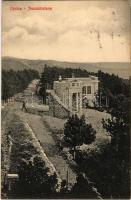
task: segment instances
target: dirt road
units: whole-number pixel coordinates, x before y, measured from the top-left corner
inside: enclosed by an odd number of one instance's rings
[[[58,147],[57,147],[51,131],[46,125],[40,115],[28,113],[21,110],[22,104],[22,103],[18,101],[13,101],[15,102],[10,103],[6,106],[5,107],[2,112],[2,123],[4,128],[4,123],[5,123],[7,127],[8,121],[10,121],[12,116],[11,113],[17,113],[23,121],[27,122],[38,139],[47,156],[54,166],[62,179],[67,179],[67,170],[68,172],[68,180],[69,184],[74,184],[76,180],[76,175],[69,166],[69,165],[63,158],[59,153],[59,151]],[[91,123],[94,129],[95,128],[96,129],[98,138],[107,137],[105,131],[102,126],[101,122],[102,118],[107,118],[110,116],[106,113],[101,113],[101,112],[90,109],[85,109],[84,112],[87,122]],[[34,80],[29,86],[23,93],[22,96],[29,102],[33,103],[32,98],[33,100],[36,105],[37,101],[37,96],[34,95],[35,94],[36,81]],[[60,122],[63,127],[65,120],[63,120],[47,117],[45,116],[46,120],[50,121],[52,127],[53,123],[56,127],[56,128],[60,128]],[[53,120],[52,122],[49,120]]]
[[[76,175],[69,166],[68,162],[67,164],[66,162],[60,154],[59,156],[59,150],[52,136],[52,132],[48,130],[45,126],[41,116],[36,114],[27,113],[27,112],[21,110],[22,104],[21,102],[15,101],[6,106],[3,110],[3,122],[6,121],[7,121],[7,117],[10,112],[10,117],[8,117],[8,120],[11,120],[11,112],[12,114],[16,113],[19,115],[21,120],[27,122],[38,139],[46,154],[49,159],[52,163],[56,169],[62,180],[66,180],[67,178],[67,170],[68,172],[68,183],[72,185],[76,182]],[[32,93],[36,92],[35,91],[35,81],[29,85],[28,89],[24,92],[24,96],[26,99],[27,100],[32,98]],[[36,95],[35,98],[33,99],[36,99]]]
[[[25,113],[19,112],[20,115],[23,120],[27,122],[35,134],[38,139],[39,139],[40,143],[49,159],[52,163],[56,169],[60,176],[62,180],[67,179],[67,170],[68,172],[68,183],[70,184],[74,184],[76,181],[76,175],[69,166],[66,162],[60,154],[59,156],[59,149],[58,149],[54,140],[52,136],[52,132],[49,131],[45,126],[41,118],[41,116],[32,114]]]

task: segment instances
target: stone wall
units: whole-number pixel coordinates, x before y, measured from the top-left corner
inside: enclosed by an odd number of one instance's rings
[[[63,99],[63,91],[65,91],[65,88],[68,87],[69,87],[69,83],[64,81],[60,82],[58,81],[54,81],[53,88],[55,92],[59,97],[62,101]]]
[[[57,95],[55,95],[54,91],[52,91],[50,92],[49,103],[49,115],[59,118],[67,118],[71,115],[74,114],[67,108],[66,107],[62,102]]]

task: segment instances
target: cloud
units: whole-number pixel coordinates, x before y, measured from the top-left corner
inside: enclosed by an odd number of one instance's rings
[[[19,45],[22,47],[27,49],[25,55],[27,58],[28,52],[34,51],[32,47],[38,50],[34,53],[39,57],[43,55],[48,59],[52,55],[55,60],[55,56],[61,60],[66,58],[68,60],[75,59],[75,54],[77,59],[84,61],[94,59],[100,60],[104,59],[108,60],[113,59],[117,59],[129,60],[128,46],[129,48],[129,19],[127,13],[124,18],[124,14],[123,7],[115,6],[115,8],[112,6],[107,6],[103,7],[95,3],[82,2],[72,3],[73,10],[68,6],[67,2],[62,2],[61,6],[55,2],[50,2],[52,5],[54,10],[51,12],[42,13],[41,11],[35,12],[36,11],[29,12],[25,12],[20,14],[10,13],[7,9],[10,3],[5,6],[5,11],[6,15],[5,20],[3,23],[3,43],[7,49],[6,45],[12,49],[12,45],[16,45],[16,49],[20,49]],[[119,53],[123,51],[123,54]],[[10,52],[9,50],[6,52]]]

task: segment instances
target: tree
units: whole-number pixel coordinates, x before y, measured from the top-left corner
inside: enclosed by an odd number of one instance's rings
[[[103,120],[103,126],[111,136],[111,142],[110,147],[108,152],[110,155],[110,160],[111,164],[110,168],[113,169],[107,173],[113,174],[112,175],[112,180],[111,177],[108,177],[107,182],[108,182],[113,185],[110,185],[112,194],[113,195],[120,198],[129,198],[130,190],[130,175],[129,171],[130,167],[130,143],[129,122],[129,99],[128,99],[123,95],[118,95],[115,99],[115,103],[111,113],[112,117],[111,119]]]
[[[79,198],[94,199],[102,199],[100,194],[94,186],[92,182],[90,182],[88,178],[82,173],[79,173],[76,179],[77,182],[75,184],[71,192],[72,192],[73,196]]]
[[[39,78],[39,76],[38,72],[34,70],[30,70],[16,71],[10,70],[8,71],[2,70],[2,100],[6,100],[11,97],[17,93],[22,92],[28,85],[33,79]]]
[[[23,193],[21,194],[26,196],[32,197],[41,197],[55,195],[56,191],[55,190],[57,182],[57,176],[55,173],[51,175],[49,174],[49,170],[45,165],[44,161],[38,156],[34,156],[33,158],[28,161],[24,159],[22,159],[20,165],[18,169],[19,179],[19,181],[18,194]]]
[[[117,95],[114,100],[114,105],[111,111],[111,118],[112,119],[102,120],[103,126],[111,136],[111,139],[112,149],[114,145],[115,149],[117,144],[118,148],[119,146],[118,152],[123,152],[123,157],[125,158],[126,155],[128,151],[130,138],[129,137],[129,99],[127,98],[123,95]],[[126,148],[124,152],[123,151],[122,148]]]
[[[56,66],[50,66],[45,64],[43,73],[42,74],[40,80],[40,86],[39,95],[42,96],[43,100],[43,102],[45,102],[46,96],[46,89],[50,89],[47,87],[53,88],[53,82],[58,80],[59,76],[61,75],[63,79],[66,78],[71,78],[73,73],[75,76],[76,77],[87,77],[91,74],[92,75],[96,75],[95,73],[86,71],[87,70],[77,69],[68,68],[64,69]]]
[[[100,96],[100,91],[101,93],[101,102],[103,106],[105,103],[105,98],[109,99],[108,100],[108,105],[111,109],[113,107],[114,99],[115,98],[119,95],[121,95],[121,94],[128,98],[129,96],[129,89],[130,87],[129,80],[125,80],[113,74],[109,75],[111,74],[105,73],[99,70],[98,73],[98,77],[100,81],[99,85],[98,100],[99,102]]]
[[[91,124],[86,124],[84,114],[80,119],[76,114],[71,117],[70,116],[68,120],[65,124],[64,129],[64,139],[69,146],[74,148],[75,151],[75,147],[84,144],[82,143],[88,144],[92,143],[95,140],[96,136],[96,131],[92,128]]]
[[[95,143],[96,147],[89,147],[89,149],[83,152],[83,151],[76,152],[76,161],[79,167],[79,170],[85,173],[87,177],[94,182],[98,190],[101,194],[103,198],[121,198],[128,199],[130,195],[130,175],[129,171],[130,167],[130,145],[129,122],[129,99],[124,95],[120,94],[116,96],[112,102],[111,116],[112,117],[106,120],[103,120],[103,125],[106,130],[111,137],[111,141],[106,144],[104,143],[99,144]]]

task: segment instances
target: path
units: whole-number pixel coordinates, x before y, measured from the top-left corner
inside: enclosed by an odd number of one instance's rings
[[[40,115],[23,112],[21,111],[22,103],[22,102],[15,101],[10,105],[9,106],[9,110],[14,113],[14,112],[18,114],[23,121],[27,122],[40,142],[40,143],[43,148],[43,149],[47,156],[54,166],[59,174],[62,180],[67,179],[67,170],[68,172],[68,183],[72,185],[76,182],[76,175],[69,166],[69,165],[60,154],[59,156],[59,150],[52,136],[52,132],[48,130],[49,129],[45,126],[41,116]],[[32,93],[35,93],[35,81],[29,85],[29,87],[23,92],[22,96],[29,102],[32,103],[32,98]],[[35,103],[37,103],[37,99],[36,95],[35,97],[34,95],[33,100],[36,100]],[[3,119],[5,115],[3,110],[3,112]],[[6,109],[7,110],[7,108],[3,109],[5,110]],[[6,113],[8,115],[7,111]]]
[[[41,118],[41,116],[27,113],[21,112],[20,111],[20,116],[27,122],[32,129],[38,139],[39,139],[40,143],[49,159],[53,164],[57,171],[59,173],[62,180],[67,179],[67,170],[68,172],[68,183],[73,184],[76,182],[76,175],[69,166],[66,162],[60,154],[59,156],[59,151],[54,140],[52,136],[52,133],[48,130],[47,129],[44,124]]]
[[[51,131],[44,123],[42,117],[36,114],[26,113],[21,111],[22,102],[15,102],[17,101],[13,102],[11,106],[9,106],[12,112],[15,112],[20,115],[21,118],[28,123],[31,128],[40,142],[41,146],[43,147],[44,151],[49,159],[52,163],[60,175],[61,179],[67,179],[67,170],[68,172],[68,183],[73,184],[76,182],[76,175],[69,166],[69,165],[63,158],[59,153],[59,151],[58,147],[57,147]],[[93,126],[97,131],[100,135],[102,131],[103,133],[103,129],[101,123],[102,116],[106,117],[106,115],[108,119],[108,114],[106,113],[100,113],[100,112],[89,109],[88,109],[84,111],[87,119]],[[35,104],[37,102],[37,98],[36,96],[32,97],[32,96],[35,92],[35,86],[36,82],[34,80],[24,92],[24,99],[25,97],[28,101],[28,102],[32,103],[32,98],[35,100]],[[96,117],[97,115],[97,119]]]

